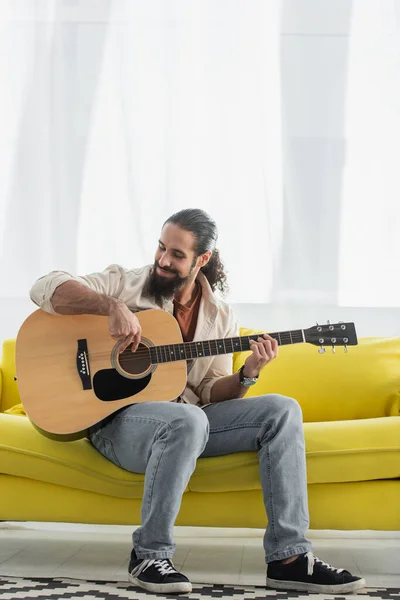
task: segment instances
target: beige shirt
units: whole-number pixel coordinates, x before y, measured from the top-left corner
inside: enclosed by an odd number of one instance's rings
[[[63,271],[54,271],[36,281],[30,292],[30,296],[33,302],[48,313],[56,314],[51,304],[51,300],[56,288],[66,281],[73,280],[86,286],[95,291],[121,300],[134,312],[150,309],[160,309],[153,299],[145,295],[145,288],[152,266],[150,265],[137,269],[128,270],[116,264],[108,266],[104,271],[83,276],[75,276]],[[206,278],[200,271],[198,276],[198,280],[202,287],[202,295],[195,334],[193,341],[235,337],[239,335],[237,320],[231,307],[214,294]],[[205,406],[210,403],[211,388],[219,378],[232,374],[232,354],[225,354],[212,357],[203,357],[189,361],[187,385],[181,397],[184,402]],[[173,299],[165,302],[162,308],[173,315]]]

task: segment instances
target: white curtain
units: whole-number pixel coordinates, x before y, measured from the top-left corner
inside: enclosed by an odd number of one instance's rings
[[[282,214],[281,142],[278,5],[273,0],[232,0],[228,3],[200,0],[96,0],[65,1],[55,0],[12,2],[1,12],[4,31],[3,67],[13,86],[2,86],[0,105],[1,130],[0,151],[6,162],[1,184],[1,245],[0,280],[8,282],[3,294],[24,295],[35,278],[53,268],[82,273],[103,269],[113,261],[132,268],[152,261],[163,220],[183,207],[202,207],[219,223],[221,251],[231,275],[232,298],[244,301],[261,301],[269,298],[273,277],[273,254],[278,246]],[[242,273],[257,278],[261,264],[263,274],[255,291],[243,285]]]
[[[55,268],[81,274],[99,270],[114,262],[133,268],[152,261],[162,222],[182,207],[203,207],[217,220],[220,232],[219,246],[229,272],[231,303],[267,305],[271,311],[286,307],[285,316],[303,306],[400,307],[399,246],[400,205],[398,167],[400,131],[400,64],[399,1],[395,0],[185,0],[1,0],[0,15],[0,325],[12,311],[14,328],[32,308],[26,297],[34,279]]]
[[[347,142],[347,152],[341,201],[340,254],[339,303],[355,306],[378,307],[400,307],[400,172],[399,168],[400,146],[400,2],[396,0],[371,0],[354,3],[352,19],[352,34],[349,45],[345,115],[345,134]]]

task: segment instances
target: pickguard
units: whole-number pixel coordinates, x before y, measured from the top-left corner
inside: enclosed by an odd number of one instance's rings
[[[120,375],[116,369],[104,369],[97,372],[96,373],[93,378],[93,385],[96,396],[103,401],[112,401],[124,399],[135,395],[142,391],[149,383],[151,379],[151,373],[142,379],[129,379]]]

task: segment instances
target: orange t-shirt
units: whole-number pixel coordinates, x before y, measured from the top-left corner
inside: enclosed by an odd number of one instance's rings
[[[201,298],[201,285],[196,282],[197,288],[197,293],[195,298],[189,307],[181,304],[174,299],[173,301],[174,307],[174,316],[177,320],[181,330],[184,342],[188,342],[192,341],[195,333]]]

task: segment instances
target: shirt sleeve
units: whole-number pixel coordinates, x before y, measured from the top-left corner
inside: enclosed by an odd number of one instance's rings
[[[212,388],[216,381],[223,377],[232,375],[232,354],[226,354],[222,355],[218,355],[214,357],[208,369],[204,378],[194,391],[200,401],[200,405],[205,405],[210,403],[211,392]],[[239,336],[239,328],[237,319],[232,309],[230,309],[229,318],[227,324],[226,334],[222,337],[230,338]]]
[[[111,265],[103,271],[82,276],[74,276],[67,272],[63,271],[53,271],[37,280],[32,287],[30,291],[30,298],[35,304],[45,311],[52,314],[56,314],[52,305],[51,300],[56,288],[67,281],[75,281],[89,288],[98,293],[113,297],[118,298],[123,290],[126,276],[123,268],[118,265]]]

